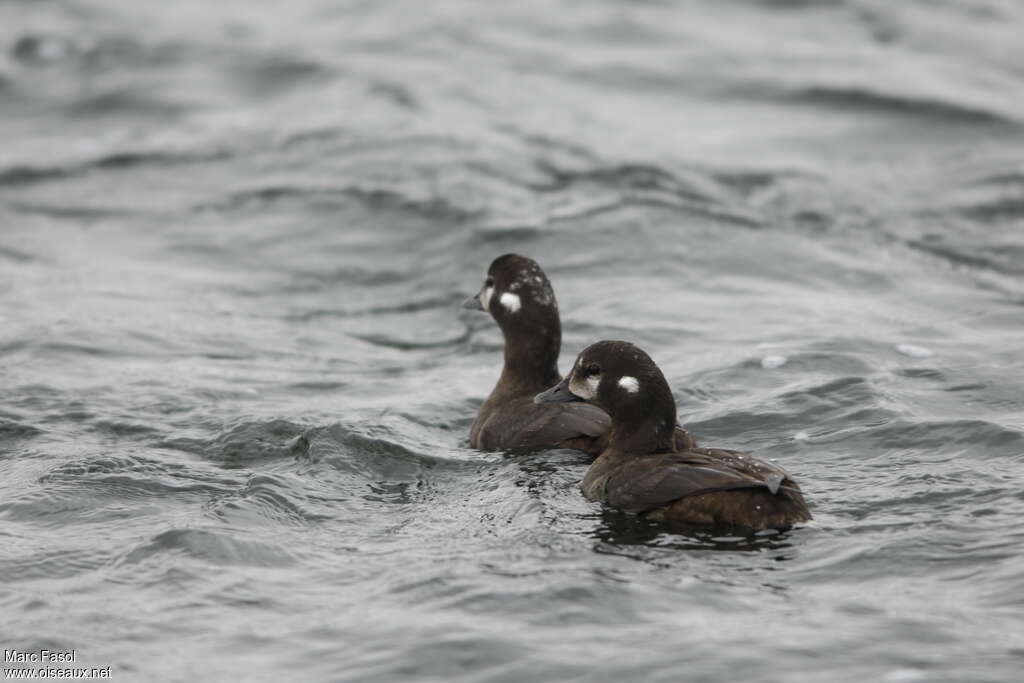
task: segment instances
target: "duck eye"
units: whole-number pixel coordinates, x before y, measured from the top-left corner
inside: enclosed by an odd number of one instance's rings
[[[599,365],[595,363],[591,363],[585,368],[585,372],[588,376],[592,376],[600,374],[600,369]]]
[[[493,287],[494,285],[494,279],[491,277],[487,277],[485,281],[485,287]]]

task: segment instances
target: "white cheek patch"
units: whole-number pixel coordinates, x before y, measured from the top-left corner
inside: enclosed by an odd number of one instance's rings
[[[635,377],[629,376],[624,376],[618,381],[618,385],[630,393],[637,393],[639,389],[639,382]]]
[[[482,306],[485,311],[489,311],[490,302],[493,296],[494,288],[492,287],[488,287],[480,294],[480,302]]]
[[[521,309],[521,301],[519,296],[510,292],[505,292],[500,297],[501,304],[511,313],[515,313]]]
[[[582,381],[574,377],[570,382],[569,388],[572,393],[584,400],[588,400],[592,401],[596,399],[597,391],[600,381],[600,376],[592,376]]]

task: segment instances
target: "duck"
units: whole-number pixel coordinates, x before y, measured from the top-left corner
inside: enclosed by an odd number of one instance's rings
[[[588,468],[580,486],[586,498],[643,517],[689,528],[711,528],[744,531],[783,530],[812,519],[800,487],[783,468],[735,450],[696,447],[676,438],[677,407],[665,376],[648,354],[630,342],[605,340],[592,344],[579,354],[568,376],[535,397],[537,405],[594,405],[607,412],[612,422],[602,450]]]
[[[498,381],[480,408],[470,430],[469,441],[472,448],[489,451],[564,448],[576,449],[595,456],[604,450],[611,419],[601,407],[587,403],[539,404],[532,400],[536,394],[562,380],[557,364],[561,348],[561,328],[559,308],[550,280],[534,259],[510,252],[495,258],[490,265],[479,293],[463,302],[464,308],[488,313],[498,325],[504,337],[504,364]],[[680,442],[695,443],[686,431],[679,426]]]

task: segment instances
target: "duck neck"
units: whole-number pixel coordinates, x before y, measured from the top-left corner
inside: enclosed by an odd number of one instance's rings
[[[675,450],[675,444],[674,437],[675,419],[674,413],[672,416],[662,415],[651,415],[637,421],[623,422],[613,420],[609,444],[616,451],[623,454],[640,455]]]
[[[670,389],[660,372],[647,377],[642,380],[647,390],[640,401],[613,408],[609,412],[612,418],[610,442],[618,452],[639,455],[675,450],[676,405]]]
[[[557,325],[553,328],[535,330],[534,334],[505,331],[504,365],[499,385],[516,394],[532,392],[537,393],[558,383],[561,379],[557,366],[561,337],[560,329]]]

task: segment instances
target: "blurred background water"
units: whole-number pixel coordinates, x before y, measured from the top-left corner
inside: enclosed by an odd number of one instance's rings
[[[1024,666],[1024,108],[1024,6],[1014,0],[521,2],[3,0],[0,10],[0,639],[5,649],[75,648],[80,666],[112,666],[114,680],[507,681],[1012,681]],[[467,449],[468,424],[499,373],[501,337],[490,320],[458,310],[494,257],[509,250],[537,257],[554,282],[566,327],[562,369],[584,345],[601,338],[630,339],[650,351],[675,388],[682,420],[704,443],[743,449],[788,467],[813,502],[814,524],[757,542],[680,536],[585,502],[577,489],[587,462],[571,450],[510,457]]]

